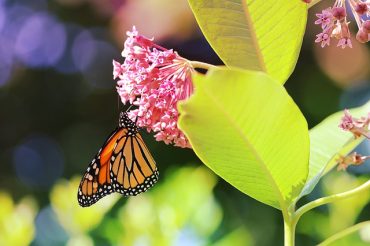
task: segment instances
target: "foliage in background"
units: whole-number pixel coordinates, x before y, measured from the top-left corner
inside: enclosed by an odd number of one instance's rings
[[[327,206],[327,214],[323,215],[320,211],[311,211],[305,216],[303,216],[297,229],[299,233],[305,234],[306,236],[313,235],[320,242],[341,231],[351,226],[359,220],[360,212],[364,210],[370,199],[370,193],[363,193],[344,200],[333,203]],[[366,178],[358,178],[354,177],[349,174],[341,172],[333,172],[328,174],[328,176],[323,179],[321,189],[322,195],[326,196],[355,188],[366,181]],[[356,240],[349,238],[343,240],[348,242],[357,243],[361,242],[369,244],[370,240],[366,237],[363,237]],[[338,241],[338,245],[342,245]],[[337,245],[336,242],[332,245]]]
[[[10,195],[4,192],[0,192],[0,202],[1,206],[0,213],[0,245],[11,245],[16,246],[27,245],[31,243],[34,237],[35,233],[34,220],[38,210],[36,205],[34,199],[30,198],[24,198],[18,203],[16,205]]]
[[[165,181],[160,183],[150,192],[131,198],[123,205],[116,202],[121,196],[116,194],[100,201],[94,206],[87,208],[82,208],[73,201],[76,195],[75,187],[80,183],[76,177],[69,181],[60,181],[53,189],[51,195],[51,204],[60,224],[68,235],[68,245],[76,245],[82,241],[86,244],[93,241],[87,235],[92,232],[93,238],[97,236],[110,244],[127,245],[143,244],[148,245],[173,245],[185,243],[192,245],[209,243],[212,236],[219,228],[222,218],[222,210],[212,194],[213,189],[217,182],[216,177],[202,167],[196,168],[184,167],[167,174]],[[237,231],[220,240],[220,246],[223,240],[232,242],[236,245],[244,245],[236,235],[241,235]],[[251,240],[246,229],[241,230],[247,234],[242,237],[250,241]],[[113,207],[114,214],[107,213]]]

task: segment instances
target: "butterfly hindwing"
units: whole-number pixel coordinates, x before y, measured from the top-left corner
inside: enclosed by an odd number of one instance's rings
[[[121,139],[114,151],[112,155],[111,168],[111,177],[114,190],[126,196],[134,196],[147,190],[153,186],[158,181],[158,173],[155,162],[153,158],[144,143],[139,133],[131,134]]]

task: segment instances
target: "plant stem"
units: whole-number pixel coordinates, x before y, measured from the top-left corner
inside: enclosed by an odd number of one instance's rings
[[[201,62],[197,61],[189,61],[192,67],[195,68],[205,69],[208,70],[212,68],[215,68],[218,67],[211,64]]]
[[[296,204],[292,205],[286,209],[282,209],[282,211],[284,222],[284,246],[294,246],[295,244],[295,238],[296,220],[294,220],[295,216],[295,205]]]
[[[339,239],[344,238],[344,237],[349,235],[354,232],[358,231],[363,228],[366,227],[370,226],[370,221],[366,221],[357,224],[342,231],[330,237],[318,245],[319,246],[331,245],[333,243]]]
[[[313,6],[321,1],[322,0],[313,0],[312,2],[308,4],[308,8],[314,7]]]
[[[293,220],[284,218],[284,246],[294,246],[295,244],[295,229],[296,225]]]
[[[364,191],[368,189],[370,189],[370,180],[363,184],[351,190],[341,193],[321,198],[308,203],[300,208],[295,212],[294,220],[295,224],[303,214],[312,209],[325,204],[337,201],[351,197],[355,195],[357,195]]]

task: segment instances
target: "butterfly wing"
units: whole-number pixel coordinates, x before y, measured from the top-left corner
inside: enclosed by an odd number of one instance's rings
[[[112,181],[110,174],[111,172],[110,167],[110,163],[112,156],[114,150],[117,144],[127,133],[127,129],[123,128],[118,128],[112,132],[88,167],[80,183],[78,191],[78,201],[81,207],[85,207],[89,206],[95,203],[103,197],[113,192]]]
[[[117,141],[117,145],[112,154],[110,173],[114,190],[126,196],[134,196],[147,190],[153,186],[157,182],[159,174],[154,160],[143,140],[140,134],[136,132],[135,134],[129,134]]]

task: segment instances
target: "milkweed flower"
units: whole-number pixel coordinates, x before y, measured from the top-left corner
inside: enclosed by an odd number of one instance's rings
[[[370,132],[369,128],[370,120],[370,112],[369,112],[367,117],[355,118],[350,114],[349,110],[346,109],[339,125],[339,127],[345,131],[349,131],[353,133],[356,139],[357,137],[363,136],[369,139],[370,139]]]
[[[355,152],[345,157],[343,156],[338,156],[340,157],[336,160],[338,163],[337,169],[338,171],[342,170],[346,170],[350,165],[354,165],[358,166],[363,164],[365,161],[366,160],[370,158],[370,156],[363,156]]]
[[[338,40],[337,46],[343,48],[349,47],[352,48],[351,36],[349,28],[349,23],[351,23],[347,20],[348,12],[351,12],[354,17],[356,23],[358,27],[358,31],[356,35],[356,38],[359,42],[364,43],[368,42],[370,39],[370,20],[367,19],[370,15],[370,0],[336,0],[333,6],[323,10],[321,13],[316,14],[318,19],[314,23],[321,26],[322,32],[316,35],[315,43],[321,43],[321,47],[329,46],[332,37]]]
[[[121,55],[126,58],[123,64],[113,60],[113,77],[117,80],[117,91],[121,99],[124,104],[129,103],[138,107],[127,114],[133,121],[137,120],[137,125],[155,133],[155,137],[157,141],[163,141],[167,144],[173,143],[176,146],[187,148],[191,147],[188,140],[182,131],[178,128],[177,123],[179,114],[177,108],[178,101],[187,99],[194,91],[191,74],[195,71],[190,61],[182,57],[177,52],[162,47],[153,42],[155,39],[150,39],[138,34],[138,32],[134,26],[132,30],[127,32],[128,37],[124,44],[124,49]]]

